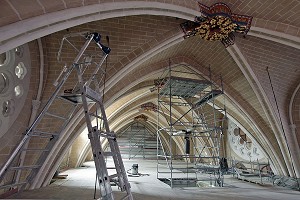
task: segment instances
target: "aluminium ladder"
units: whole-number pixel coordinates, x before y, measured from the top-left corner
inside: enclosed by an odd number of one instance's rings
[[[67,126],[71,119],[75,114],[83,109],[94,159],[100,191],[101,200],[113,200],[114,197],[112,193],[111,182],[117,185],[126,194],[122,199],[133,199],[125,170],[116,138],[116,134],[110,130],[103,103],[101,92],[104,88],[105,74],[105,70],[101,67],[110,52],[110,48],[105,46],[100,43],[101,37],[99,33],[86,33],[76,33],[66,35],[62,40],[58,54],[58,58],[60,57],[63,44],[64,41],[68,42],[78,53],[70,67],[65,66],[54,84],[56,87],[53,93],[40,113],[32,124],[26,131],[24,136],[0,171],[0,189],[13,188],[17,188],[19,192],[23,190],[35,181],[38,173],[42,173],[41,170],[42,166],[46,164],[47,158],[51,151],[55,146],[61,134]],[[19,157],[25,153],[30,155],[31,152],[39,152],[35,159],[35,164],[19,163]],[[67,87],[66,81],[71,76],[74,69],[77,71],[76,76],[78,81],[72,90],[63,90]],[[109,176],[105,160],[106,156],[112,156],[114,163],[114,168],[117,173]],[[72,41],[68,39],[77,36],[83,36],[86,41],[80,50],[76,48]],[[94,48],[89,46],[93,43],[96,44],[96,48],[100,48],[103,53],[102,57],[98,55],[91,55],[88,51]],[[110,152],[103,152],[100,137],[107,140],[110,148]],[[29,141],[37,138],[42,141],[39,148],[31,148]],[[92,120],[96,119],[98,125],[93,125]],[[99,125],[98,120],[101,120],[103,126]],[[51,123],[48,126],[44,123]],[[57,105],[62,105],[57,109]],[[60,94],[61,90],[65,93]],[[51,122],[57,122],[55,125]]]

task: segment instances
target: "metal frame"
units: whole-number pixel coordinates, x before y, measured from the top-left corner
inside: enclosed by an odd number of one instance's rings
[[[259,162],[259,160],[253,161],[249,161],[233,160],[232,158],[231,163],[231,168],[232,176],[238,179],[245,180],[256,183],[263,184],[267,184],[271,182],[272,181],[272,177],[274,174],[271,169],[269,161],[268,163]]]
[[[122,199],[133,199],[126,173],[120,153],[116,138],[116,134],[110,130],[103,103],[103,92],[105,84],[105,71],[102,66],[110,51],[110,48],[105,46],[100,43],[101,37],[99,33],[91,33],[85,32],[83,33],[77,33],[66,35],[62,40],[58,54],[58,60],[60,60],[64,41],[70,44],[78,53],[70,67],[65,66],[54,83],[56,89],[44,107],[31,126],[26,130],[25,135],[2,168],[0,172],[0,177],[1,183],[8,171],[13,170],[30,170],[20,182],[14,182],[14,179],[7,177],[13,181],[3,184],[0,188],[18,188],[18,192],[22,191],[33,182],[45,162],[56,142],[75,112],[82,106],[84,110],[85,119],[87,127],[97,173],[97,178],[100,189],[101,200],[113,200],[114,198],[111,187],[111,182],[117,185],[121,190],[127,193]],[[14,164],[18,162],[18,156],[23,151],[27,152],[32,151],[38,151],[42,152],[37,158],[34,164],[26,166],[19,166]],[[29,149],[24,146],[32,137],[45,138],[51,138],[44,142],[44,146],[42,146],[38,149]],[[53,120],[60,120],[63,122],[53,131],[44,131],[39,124],[44,120],[51,124]],[[57,111],[54,106],[57,100],[62,101],[74,107],[66,115],[62,115],[62,111]],[[77,73],[78,81],[72,90],[64,90],[65,84],[74,69]],[[105,160],[105,156],[112,156],[114,163],[115,174],[109,175]],[[80,51],[69,39],[76,36],[85,37],[85,42]],[[87,48],[93,43],[101,49],[101,53],[91,55]],[[106,138],[110,147],[110,152],[103,152],[100,136]],[[95,118],[97,121],[97,125],[93,127],[92,122]],[[55,109],[58,113],[52,113]],[[94,106],[89,105],[92,102]]]
[[[225,102],[223,107],[217,105],[215,100],[217,96],[223,94],[222,78],[218,76],[219,86],[213,80],[209,69],[208,80],[199,74],[188,71],[179,71],[174,67],[169,66],[168,70],[164,72],[158,84],[158,108],[157,125],[158,129],[157,134],[157,147],[163,148],[163,154],[157,153],[157,178],[167,183],[173,188],[178,184],[182,187],[187,186],[196,186],[201,181],[206,181],[213,182],[214,185],[223,186],[223,177],[222,170],[220,166],[220,158],[221,142],[223,138],[223,125],[226,118]],[[179,146],[185,146],[184,152],[178,150]],[[164,122],[168,123],[166,127],[159,126]]]
[[[264,185],[274,185],[294,190],[299,190],[298,183],[299,179],[292,177],[287,176],[275,175],[271,168],[269,161],[268,159],[268,162],[261,162],[258,160],[247,161],[243,160],[239,160],[231,159],[229,163],[231,164],[230,169],[230,171],[233,177],[238,179],[257,184]]]
[[[139,122],[139,120],[136,120],[131,124],[120,134],[118,134],[119,136],[119,142],[120,146],[124,146],[125,147],[121,148],[121,153],[123,156],[123,158],[134,159],[156,159],[156,149],[157,151],[156,142],[156,133],[151,132],[145,125],[144,123]],[[150,139],[154,139],[153,141]]]

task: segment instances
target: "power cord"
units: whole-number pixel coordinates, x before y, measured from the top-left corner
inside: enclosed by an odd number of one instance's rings
[[[127,173],[129,177],[136,177],[147,176],[151,176],[149,174],[135,173],[134,174],[131,172],[129,172],[133,169],[129,169],[128,171],[127,169]]]

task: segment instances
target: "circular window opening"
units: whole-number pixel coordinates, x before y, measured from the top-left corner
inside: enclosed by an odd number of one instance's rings
[[[243,137],[242,139],[241,137],[239,141],[240,145],[243,145],[245,141],[244,141]]]
[[[20,57],[24,56],[23,55],[23,47],[18,47],[16,48],[15,49],[15,54]]]
[[[4,73],[0,73],[0,94],[1,94],[5,93],[8,89],[9,84],[8,82],[8,78]]]
[[[240,151],[240,152],[243,156],[245,154],[244,149],[245,148],[241,148]]]
[[[18,87],[17,85],[14,89],[15,95],[17,97],[19,97],[23,95],[23,88],[22,87],[18,85]]]
[[[3,66],[4,65],[6,61],[6,56],[7,58],[6,53],[2,53],[1,55],[0,53],[0,66]]]
[[[5,66],[9,61],[9,59],[10,57],[8,52],[3,52],[5,53],[0,54],[0,66]]]
[[[14,110],[13,102],[12,100],[8,100],[4,102],[3,101],[2,108],[2,113],[4,117],[6,117],[12,114]]]
[[[251,150],[252,144],[252,142],[246,142],[246,148],[249,150]]]
[[[26,68],[23,62],[20,62],[15,68],[15,72],[16,76],[20,79],[23,79],[27,72]]]
[[[247,152],[248,157],[252,158],[250,157],[252,157],[251,152]]]
[[[235,128],[234,130],[234,134],[235,136],[239,136],[240,132],[239,128]]]

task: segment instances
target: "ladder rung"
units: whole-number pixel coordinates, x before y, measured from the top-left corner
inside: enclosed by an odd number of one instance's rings
[[[102,117],[93,113],[89,113],[89,115],[93,116],[99,119],[104,119]]]
[[[114,174],[109,176],[110,180],[118,177],[118,174]]]
[[[203,130],[196,133],[199,134],[208,133],[214,131],[213,129],[209,129],[207,130]]]
[[[200,138],[208,138],[217,139],[220,137],[215,137],[202,135],[196,135],[193,137]]]
[[[22,182],[18,183],[14,183],[5,185],[1,185],[0,188],[1,189],[8,188],[21,185],[27,184],[27,182]]]
[[[217,156],[198,156],[199,159],[219,159],[219,157]]]
[[[116,135],[115,134],[107,133],[100,133],[100,136],[108,139],[115,139],[116,137]]]
[[[47,112],[45,114],[52,117],[59,118],[57,119],[67,120],[67,118],[57,115]]]
[[[49,149],[23,149],[23,151],[49,151]]]
[[[12,167],[8,168],[11,170],[18,170],[29,169],[33,169],[38,168],[42,165],[29,165],[31,166],[26,166]]]
[[[114,167],[107,167],[107,169],[117,169]]]
[[[41,136],[45,135],[43,136],[49,135],[47,137],[60,135],[57,133],[46,132],[40,131],[33,131],[31,135],[32,136]]]
[[[113,156],[113,153],[111,152],[103,152],[103,155],[106,156]]]
[[[57,136],[55,135],[43,135],[45,136],[41,135],[30,135],[33,137],[46,138],[51,138],[51,139]]]

